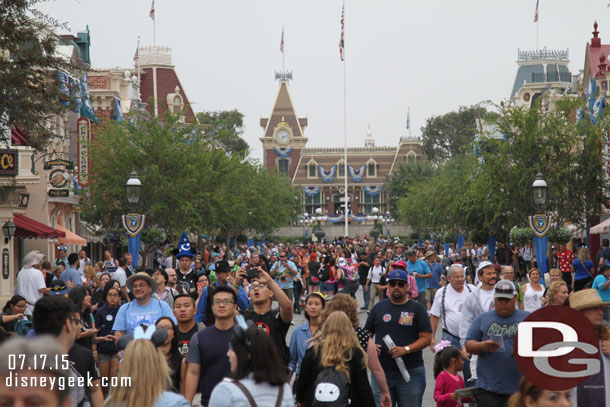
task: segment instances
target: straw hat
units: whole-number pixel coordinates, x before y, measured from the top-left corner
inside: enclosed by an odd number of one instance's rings
[[[601,306],[605,306],[610,305],[610,302],[603,302],[596,289],[586,289],[571,293],[569,299],[570,307],[577,310],[583,310],[589,308]]]
[[[127,287],[131,292],[135,281],[136,280],[145,280],[152,287],[152,291],[155,292],[157,289],[157,285],[154,279],[145,272],[142,271],[135,274],[134,274],[128,278],[126,283]]]

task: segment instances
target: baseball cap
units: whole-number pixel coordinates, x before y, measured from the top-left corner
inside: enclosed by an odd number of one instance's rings
[[[407,273],[403,270],[398,269],[390,272],[387,281],[397,280],[404,281],[408,283],[409,282]]]
[[[517,295],[516,290],[514,285],[511,281],[507,280],[501,280],[494,286],[494,298],[501,298],[512,299]]]
[[[482,261],[477,268],[477,274],[484,268],[491,266],[494,264],[488,261]]]

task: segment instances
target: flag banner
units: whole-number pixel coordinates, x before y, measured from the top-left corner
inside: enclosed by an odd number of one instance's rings
[[[534,242],[537,264],[541,276],[540,283],[544,285],[544,273],[548,272],[547,261],[547,255],[546,257],[548,242],[548,236],[546,235],[539,237],[534,232]]]
[[[539,0],[537,0],[537,2],[535,12],[534,22],[538,22],[539,14]]]
[[[528,221],[529,225],[533,232],[536,237],[544,237],[547,233],[550,227],[550,216],[541,214],[536,215],[528,217]]]
[[[334,180],[337,168],[337,166],[336,165],[332,166],[330,170],[326,171],[322,166],[318,165],[318,169],[321,176],[322,180],[326,183],[332,182]]]
[[[292,147],[274,147],[274,150],[277,155],[281,158],[285,158],[289,156],[293,149]]]
[[[364,165],[358,169],[352,167],[352,166],[348,165],[348,171],[350,175],[355,182],[360,182],[364,176],[366,171],[366,164]]]
[[[383,187],[383,185],[380,185],[376,186],[363,186],[363,188],[366,194],[370,196],[374,196],[378,195],[381,191]]]
[[[155,19],[155,11],[154,0],[152,2],[151,8],[149,14],[150,18],[154,21]]]
[[[341,61],[344,61],[344,4],[342,8],[341,19],[341,36],[339,45],[340,57]]]
[[[281,39],[280,50],[283,54],[284,50],[284,29],[283,27],[282,32]]]
[[[320,186],[303,186],[302,189],[305,194],[309,197],[313,197],[317,196],[320,192],[321,188]]]

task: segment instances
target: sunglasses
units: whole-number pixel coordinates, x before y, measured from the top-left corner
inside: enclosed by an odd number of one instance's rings
[[[407,284],[405,282],[399,281],[390,281],[389,284],[390,287],[394,287],[397,286],[401,288],[402,288],[406,287]]]

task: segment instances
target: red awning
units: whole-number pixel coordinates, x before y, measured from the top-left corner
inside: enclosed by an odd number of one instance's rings
[[[16,226],[15,237],[20,238],[43,238],[41,239],[64,237],[67,235],[64,232],[57,230],[32,219],[24,215],[15,214],[13,220]]]

